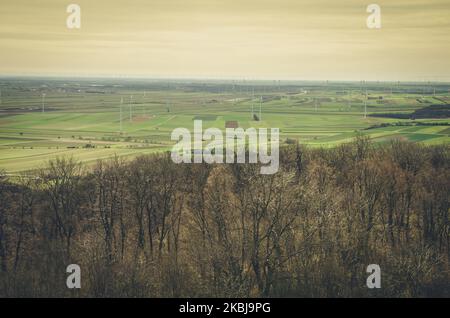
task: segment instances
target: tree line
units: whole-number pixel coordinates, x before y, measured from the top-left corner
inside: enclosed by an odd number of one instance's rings
[[[0,296],[5,297],[326,297],[415,297],[450,296],[450,240],[449,236],[450,150],[448,145],[428,146],[395,140],[385,145],[374,144],[363,136],[353,142],[330,149],[311,149],[294,143],[280,150],[280,171],[273,175],[261,175],[257,164],[173,164],[168,153],[142,156],[128,162],[118,158],[99,160],[94,167],[85,167],[71,158],[57,158],[39,171],[13,179],[0,174]],[[82,288],[74,291],[66,287],[66,266],[78,263],[82,271]],[[383,288],[369,290],[366,285],[368,264],[380,264]]]

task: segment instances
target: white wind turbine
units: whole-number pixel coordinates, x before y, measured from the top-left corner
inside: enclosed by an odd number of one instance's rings
[[[121,97],[120,106],[120,132],[122,132],[122,126],[123,128],[122,123],[122,111],[123,101],[123,97]]]
[[[132,109],[133,95],[130,96],[129,112],[129,121],[132,122]]]
[[[260,103],[259,116],[259,121],[263,120],[262,119],[262,101],[263,99],[261,95],[260,99]]]
[[[42,113],[45,113],[45,101],[46,93],[42,93]]]
[[[364,118],[367,118],[367,88],[365,92],[364,105]]]
[[[254,120],[254,86],[252,89],[252,120]]]

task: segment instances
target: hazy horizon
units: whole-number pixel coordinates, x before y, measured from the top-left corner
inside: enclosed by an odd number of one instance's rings
[[[387,83],[418,84],[422,84],[424,85],[429,83],[440,84],[446,84],[450,83],[450,80],[445,81],[433,80],[352,80],[336,79],[332,80],[322,79],[295,79],[265,78],[233,77],[214,78],[212,77],[196,77],[192,76],[180,77],[160,77],[138,76],[134,76],[94,75],[69,75],[57,74],[53,75],[27,74],[0,74],[0,79],[39,79],[60,80],[64,79],[71,80],[93,80],[97,79],[102,80],[122,80],[161,81],[192,81],[205,82],[209,81],[216,82],[227,82],[239,84],[240,83],[265,82],[296,83],[312,83],[325,84],[349,83],[356,84],[360,83],[377,84]]]

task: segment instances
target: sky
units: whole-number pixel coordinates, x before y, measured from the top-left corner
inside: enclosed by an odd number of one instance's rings
[[[371,80],[450,81],[450,0],[444,0],[184,0],[0,0],[0,75],[119,76],[123,77],[180,78],[342,80]],[[67,7],[72,2],[81,7],[81,29],[70,29],[66,27]],[[366,24],[368,4],[377,3],[381,9],[381,29],[369,29]]]

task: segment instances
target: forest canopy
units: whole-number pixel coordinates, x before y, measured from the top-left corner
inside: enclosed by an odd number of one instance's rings
[[[39,171],[13,179],[3,174],[0,181],[0,296],[191,297],[350,297],[365,296],[417,297],[450,295],[450,241],[449,237],[450,149],[449,145],[429,146],[398,141],[383,145],[372,144],[368,139],[361,137],[354,142],[331,149],[310,149],[294,143],[280,150],[280,171],[273,175],[261,175],[257,164],[208,165],[204,164],[173,164],[168,154],[146,155],[127,162],[119,158],[98,161],[94,167],[86,168],[70,158],[57,158]],[[68,264],[79,264],[82,271],[82,288],[77,290],[66,289],[66,269]],[[374,290],[366,288],[366,269],[369,264],[379,264],[382,272],[382,288]]]

